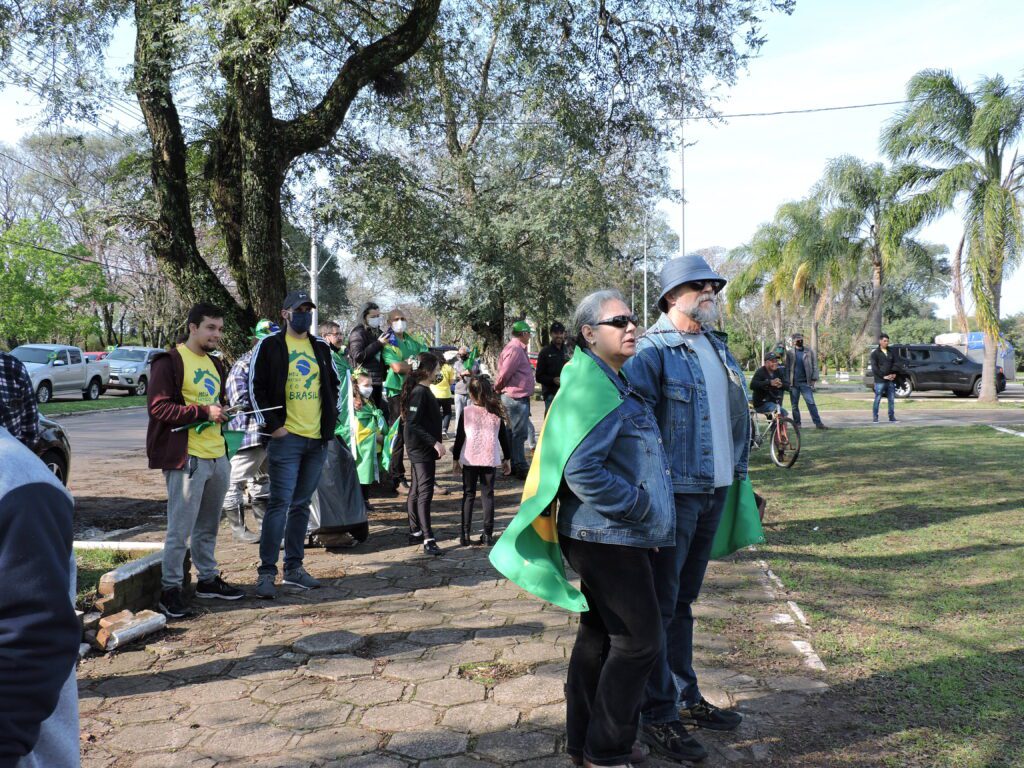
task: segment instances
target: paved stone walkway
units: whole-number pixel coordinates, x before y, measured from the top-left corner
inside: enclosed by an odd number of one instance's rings
[[[339,555],[311,549],[306,565],[326,586],[301,594],[282,586],[279,600],[204,604],[200,616],[172,623],[164,633],[110,655],[86,657],[79,671],[83,760],[85,768],[249,766],[267,768],[295,766],[464,768],[565,766],[563,685],[576,622],[575,616],[537,600],[496,575],[481,548],[458,548],[451,540],[457,530],[454,495],[438,497],[437,530],[446,556],[433,560],[405,543],[402,506],[395,500],[379,502],[368,543]],[[738,732],[697,734],[712,752],[709,767],[752,762],[773,764],[772,743],[785,722],[803,717],[810,696],[826,687],[807,650],[801,621],[755,563],[713,563],[700,607],[697,655],[705,696],[721,705],[737,706],[747,717]],[[777,645],[781,662],[763,673],[745,668],[741,649],[714,633],[725,621],[749,624],[752,641]],[[218,552],[226,579],[252,589],[257,547],[234,544],[224,527]],[[520,485],[499,482],[500,529],[513,512]]]

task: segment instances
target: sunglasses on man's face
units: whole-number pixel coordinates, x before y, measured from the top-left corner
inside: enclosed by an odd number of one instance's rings
[[[691,281],[684,284],[692,290],[698,292],[703,292],[706,286],[710,285],[716,294],[721,290],[721,283],[716,280],[708,280],[704,281]]]
[[[619,315],[596,322],[595,325],[606,325],[621,329],[626,329],[630,324],[637,326],[639,322],[637,315],[632,314],[630,315]]]

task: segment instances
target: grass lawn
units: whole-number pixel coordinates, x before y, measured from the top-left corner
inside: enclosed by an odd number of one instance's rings
[[[1024,463],[1024,439],[979,427],[892,430],[848,429],[809,434],[794,470],[772,468],[764,450],[754,454],[750,473],[757,489],[769,499],[765,546],[743,557],[766,558],[810,619],[813,645],[827,666],[832,691],[824,696],[811,738],[788,744],[791,765],[1024,767],[1024,498],[1019,477]]]
[[[908,408],[914,410],[939,410],[960,409],[965,410],[986,409],[1024,408],[1024,401],[1018,400],[1009,401],[1004,400],[996,404],[980,403],[976,398],[938,397],[913,397],[909,399],[896,398],[896,409]],[[874,394],[866,388],[858,392],[838,394],[819,389],[815,394],[816,403],[821,410],[870,410]],[[880,409],[887,408],[884,398],[880,404]],[[787,393],[784,404],[789,409],[789,398]]]
[[[76,607],[80,610],[88,611],[92,609],[92,604],[99,581],[103,574],[115,568],[119,565],[137,558],[139,554],[125,551],[111,550],[75,550],[75,557],[77,565],[77,586]]]
[[[146,406],[147,396],[125,396],[113,398],[103,398],[92,401],[79,400],[53,401],[39,406],[40,414],[47,416],[63,415],[65,414],[122,408],[133,406]]]

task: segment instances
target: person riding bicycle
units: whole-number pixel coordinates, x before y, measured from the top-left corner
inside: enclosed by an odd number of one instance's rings
[[[780,364],[778,355],[774,352],[767,352],[764,358],[764,364],[755,373],[750,384],[754,410],[758,413],[767,414],[780,413],[783,417],[788,414],[782,406],[784,393],[788,389],[783,379],[778,373]]]

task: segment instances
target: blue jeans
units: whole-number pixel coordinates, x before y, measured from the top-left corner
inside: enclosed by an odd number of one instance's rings
[[[511,463],[514,470],[520,470],[527,467],[524,444],[528,436],[530,413],[530,398],[517,399],[502,394],[502,403],[508,415],[510,424]]]
[[[678,709],[691,707],[700,701],[701,695],[693,665],[693,622],[692,605],[699,595],[708,563],[712,542],[718,527],[728,489],[727,485],[710,494],[675,494],[676,529],[675,546],[660,548],[653,556],[655,586],[665,635],[665,646],[647,684],[641,719],[646,723],[661,723],[679,720]]]
[[[276,575],[280,544],[283,534],[285,538],[284,569],[286,573],[302,566],[311,498],[319,483],[324,462],[325,444],[320,440],[290,434],[270,440],[267,447],[270,483],[270,496],[261,531],[259,574]]]
[[[767,401],[755,409],[756,412],[760,414],[770,414],[778,412],[784,417],[788,415],[785,409],[779,404],[771,401]]]
[[[552,393],[543,395],[544,409],[544,415],[546,416],[555,396],[558,393]]]
[[[801,394],[805,400],[813,422],[817,425],[822,424],[816,405],[812,388],[809,384],[794,384],[790,389],[790,394],[793,422],[798,425],[802,424],[799,406]]]
[[[873,420],[878,421],[880,399],[884,396],[887,396],[888,404],[888,416],[889,420],[895,420],[895,384],[891,381],[887,381],[882,383],[874,383]]]

